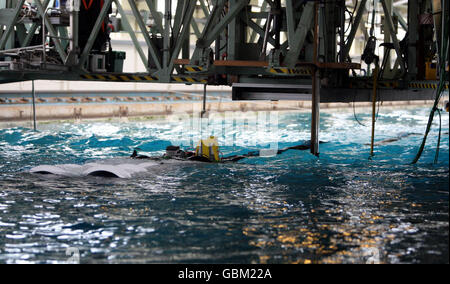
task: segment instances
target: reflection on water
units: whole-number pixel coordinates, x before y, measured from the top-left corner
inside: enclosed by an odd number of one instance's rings
[[[234,164],[170,164],[155,168],[147,173],[131,179],[65,178],[32,175],[26,171],[40,164],[82,164],[93,160],[129,155],[135,146],[158,156],[175,134],[173,127],[153,122],[62,124],[42,125],[39,133],[20,128],[0,130],[0,263],[66,263],[70,255],[68,248],[75,248],[79,253],[81,263],[187,263],[191,262],[250,263],[448,263],[448,228],[449,143],[448,134],[444,135],[439,163],[433,166],[437,128],[432,131],[425,155],[418,166],[409,166],[422,137],[413,135],[390,144],[378,146],[375,161],[369,162],[367,141],[371,131],[356,124],[351,113],[323,113],[321,139],[328,142],[321,147],[321,159],[316,159],[307,152],[289,151],[275,158],[253,158]],[[395,137],[402,133],[422,133],[427,121],[427,107],[405,110],[393,110],[381,115],[377,128],[379,140]],[[309,113],[279,113],[279,143],[281,147],[296,145],[302,139],[308,139]],[[238,141],[251,140],[245,135],[257,135],[261,144],[267,143],[263,134],[237,124]],[[243,143],[222,148],[225,155],[258,149]],[[211,122],[209,131],[222,126]],[[444,120],[444,129],[448,132],[448,115]]]

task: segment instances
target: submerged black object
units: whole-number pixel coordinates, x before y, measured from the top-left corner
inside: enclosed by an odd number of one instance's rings
[[[186,152],[182,150],[179,146],[170,146],[166,148],[166,154],[161,157],[151,157],[143,155],[139,155],[138,152],[139,149],[134,150],[133,154],[130,157],[134,159],[160,160],[165,159],[171,159],[180,160],[201,162],[210,163],[215,163],[206,157],[196,155],[192,152]],[[221,158],[220,163],[224,163],[237,162],[244,159],[252,157],[256,157],[260,156],[260,151],[253,151],[246,154],[240,155],[235,155]],[[303,151],[311,149],[311,143],[309,142],[304,144],[279,149],[276,153],[278,155],[282,154],[287,151],[292,150],[298,150]],[[327,143],[320,140],[320,144]]]
[[[375,146],[379,146],[386,145],[391,143],[396,142],[402,139],[407,138],[411,136],[417,136],[422,135],[419,133],[401,133],[396,137],[390,138],[374,143]],[[371,144],[365,144],[367,146]]]

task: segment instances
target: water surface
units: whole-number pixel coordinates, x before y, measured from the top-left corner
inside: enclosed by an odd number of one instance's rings
[[[449,201],[449,115],[443,115],[443,134],[438,164],[433,164],[437,142],[438,124],[434,126],[423,157],[418,165],[410,165],[421,141],[422,135],[411,135],[394,142],[376,147],[376,157],[369,162],[370,128],[356,124],[352,112],[325,111],[322,116],[322,140],[320,160],[305,151],[289,151],[277,157],[248,159],[235,164],[186,164],[164,165],[132,179],[108,179],[92,177],[68,178],[34,175],[27,172],[34,166],[46,164],[82,164],[96,160],[128,156],[136,146],[153,156],[162,154],[166,146],[180,137],[179,133],[199,135],[199,130],[187,130],[183,121],[168,123],[153,121],[127,122],[90,122],[39,125],[39,133],[20,127],[0,130],[0,263],[64,263],[70,260],[66,253],[79,251],[81,263],[383,263],[448,263]],[[276,131],[249,126],[245,117],[238,117],[227,132],[220,132],[233,121],[213,121],[200,132],[219,136],[224,155],[243,153],[264,148],[277,141],[280,147],[298,145],[308,140],[310,114],[298,112],[279,112],[277,118],[280,128]],[[413,133],[424,133],[429,107],[406,109],[382,109],[377,125],[377,141]],[[357,115],[365,124],[370,125],[370,116],[362,112]]]

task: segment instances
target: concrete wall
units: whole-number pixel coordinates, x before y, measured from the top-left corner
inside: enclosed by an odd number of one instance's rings
[[[121,104],[117,103],[111,104],[63,104],[59,105],[51,104],[37,104],[36,109],[37,120],[45,121],[54,120],[71,120],[94,119],[126,118],[137,117],[148,118],[154,116],[162,116],[174,114],[185,114],[200,113],[203,104],[199,102],[175,102],[173,103],[125,103]],[[248,102],[244,101],[236,102],[222,102],[211,102],[207,104],[207,111],[212,112],[225,112],[230,111],[234,112],[265,111],[286,111],[286,110],[311,112],[311,102],[301,101],[281,101],[277,102],[257,101]],[[27,121],[31,121],[33,116],[31,103],[21,105],[0,105],[0,122]],[[385,102],[382,107],[399,106],[433,105],[431,101],[412,101],[410,102]],[[321,109],[332,109],[350,111],[353,107],[353,103],[326,103],[321,105]],[[367,108],[370,112],[371,103],[356,103],[355,106],[359,108]]]

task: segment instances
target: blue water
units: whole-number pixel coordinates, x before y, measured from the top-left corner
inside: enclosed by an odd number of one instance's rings
[[[198,130],[186,130],[186,121],[94,122],[39,125],[38,133],[21,127],[0,130],[0,263],[65,263],[78,254],[80,263],[448,263],[449,257],[449,115],[443,115],[443,133],[438,164],[433,164],[437,142],[438,124],[434,125],[423,157],[417,165],[410,165],[422,139],[422,135],[411,135],[397,141],[376,147],[376,157],[369,162],[370,127],[358,126],[351,111],[324,111],[321,118],[322,140],[320,160],[305,151],[291,150],[277,157],[247,159],[235,164],[186,164],[164,165],[134,179],[108,179],[92,177],[68,178],[34,175],[27,172],[36,165],[83,164],[90,161],[129,156],[133,149],[138,148],[150,155],[160,155],[171,141],[178,139],[180,130],[198,135]],[[231,131],[219,133],[230,120],[224,122],[211,120],[200,133],[216,134],[222,144],[229,145],[221,149],[224,155],[243,153],[264,148],[276,141],[282,147],[304,143],[309,137],[309,113],[293,112],[279,112],[277,118],[279,125],[278,131],[250,127],[245,123],[253,114],[237,118]],[[377,125],[377,142],[407,133],[424,133],[430,108],[420,107],[407,109],[382,109]],[[370,117],[365,110],[357,114],[365,124],[370,125]]]

